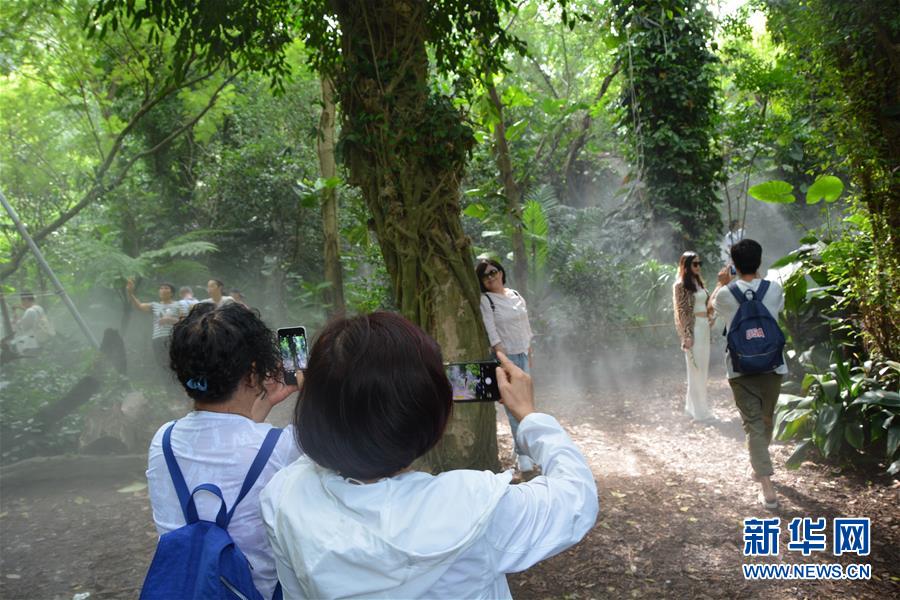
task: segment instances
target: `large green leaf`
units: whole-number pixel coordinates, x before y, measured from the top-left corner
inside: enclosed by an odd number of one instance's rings
[[[854,400],[852,404],[873,404],[887,407],[900,408],[900,394],[891,391],[881,390],[872,390],[864,393]]]
[[[161,258],[188,257],[217,252],[218,248],[215,244],[205,241],[190,241],[192,242],[171,243],[166,245],[162,248],[142,253],[138,258],[142,260],[151,260]]]
[[[822,392],[825,398],[831,401],[836,400],[838,396],[839,390],[839,385],[837,381],[831,380],[823,380],[825,379],[819,381]]]
[[[806,430],[806,426],[813,411],[809,409],[795,409],[782,414],[781,418],[776,424],[777,438],[783,440],[793,439],[797,437]]]
[[[467,206],[463,211],[464,215],[480,220],[482,220],[488,215],[489,211],[488,207],[481,203],[472,203]]]
[[[806,195],[806,204],[815,204],[824,199],[828,203],[836,201],[843,191],[844,185],[840,179],[834,176],[828,175],[818,178],[808,189]]]
[[[756,199],[765,202],[782,204],[795,202],[796,200],[793,194],[793,186],[789,183],[778,180],[774,180],[755,185],[749,188],[748,193]]]
[[[807,296],[807,282],[805,277],[802,272],[797,272],[788,278],[784,288],[785,308],[789,312],[794,313],[798,312],[805,301]]]
[[[900,423],[895,423],[887,430],[886,447],[886,458],[891,459],[900,444]]]
[[[815,428],[815,437],[817,444],[826,457],[830,457],[840,446],[840,442],[843,436],[843,424],[840,419],[843,411],[843,406],[838,404],[827,404],[822,406],[817,417]]]
[[[532,272],[541,272],[546,264],[548,253],[547,237],[549,230],[548,222],[542,205],[537,200],[527,200],[522,213],[522,221],[525,234],[525,247]]]
[[[844,434],[845,438],[850,445],[857,449],[861,449],[865,442],[865,432],[863,423],[859,422],[854,422],[850,423],[847,423],[844,429]]]
[[[806,439],[797,446],[792,454],[786,461],[785,466],[789,469],[795,469],[799,467],[807,456],[809,452],[813,447],[813,443],[811,439]]]

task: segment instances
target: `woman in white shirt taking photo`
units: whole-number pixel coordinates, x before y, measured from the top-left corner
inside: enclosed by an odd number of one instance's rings
[[[598,507],[595,482],[586,461],[554,417],[535,412],[530,377],[502,355],[497,375],[502,401],[520,422],[517,441],[546,466],[544,475],[524,484],[510,485],[512,474],[458,469],[436,475],[412,470],[412,463],[440,440],[453,409],[452,392],[437,344],[420,329],[399,315],[384,312],[333,321],[320,333],[312,349],[294,419],[298,441],[306,455],[276,474],[260,496],[262,517],[276,558],[277,572],[286,598],[511,598],[505,574],[523,570],[578,543],[596,521]]]
[[[527,373],[532,369],[532,351],[531,342],[533,335],[530,325],[525,299],[515,290],[506,287],[506,272],[500,263],[491,259],[481,259],[476,266],[476,274],[478,278],[482,295],[480,308],[492,351],[502,352],[517,366]],[[518,469],[525,474],[535,469],[534,461],[516,443],[515,450]],[[509,420],[513,439],[516,440],[518,421],[507,407],[506,412]]]

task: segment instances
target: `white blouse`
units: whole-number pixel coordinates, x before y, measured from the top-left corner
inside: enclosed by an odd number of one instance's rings
[[[265,423],[256,423],[241,415],[194,410],[178,420],[171,437],[172,448],[189,490],[202,483],[213,483],[220,487],[227,505],[230,509],[238,495],[249,468],[272,425]],[[283,431],[269,460],[253,487],[237,508],[227,531],[251,563],[253,582],[265,598],[271,598],[277,582],[274,557],[265,533],[259,509],[259,493],[279,470],[296,460],[301,454],[295,442],[293,427],[289,426]],[[162,451],[162,437],[170,422],[159,428],[150,445],[147,474],[150,501],[157,532],[162,535],[185,525],[185,519]],[[209,493],[200,493],[194,498],[200,519],[214,520],[220,505],[219,500]]]
[[[594,525],[598,512],[597,489],[590,466],[558,422],[547,414],[531,413],[522,420],[516,434],[517,442],[545,469],[542,475],[526,483],[510,486],[511,472],[496,474],[487,471],[453,470],[435,476],[422,472],[408,472],[360,486],[302,457],[275,475],[260,496],[262,518],[275,555],[277,570],[286,600],[309,598],[512,598],[505,574],[522,571],[578,542]]]
[[[504,287],[504,294],[499,294],[491,292],[482,293],[480,306],[485,327],[492,347],[502,342],[507,354],[528,353],[533,335],[529,321],[526,303],[523,297],[514,290]]]

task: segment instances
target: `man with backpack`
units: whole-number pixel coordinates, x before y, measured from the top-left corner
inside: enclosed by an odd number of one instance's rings
[[[754,479],[760,483],[759,502],[769,510],[779,507],[771,479],[773,468],[768,449],[774,428],[773,417],[781,386],[782,376],[788,373],[783,354],[785,339],[777,323],[777,316],[784,306],[783,288],[776,282],[763,279],[758,274],[762,256],[762,248],[758,242],[745,238],[732,245],[730,252],[736,273],[733,279],[728,266],[718,273],[718,283],[711,300],[716,313],[724,319],[727,335],[726,364],[728,380],[743,423]]]

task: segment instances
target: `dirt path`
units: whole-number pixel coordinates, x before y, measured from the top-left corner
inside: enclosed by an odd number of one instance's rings
[[[684,389],[682,372],[653,376],[630,390],[587,392],[538,380],[539,403],[563,422],[590,461],[600,488],[601,516],[596,526],[579,546],[509,579],[516,598],[809,598],[900,598],[900,486],[873,473],[838,473],[835,467],[807,463],[795,472],[780,469],[791,448],[777,444],[773,449],[782,508],[773,515],[783,519],[780,557],[749,562],[854,562],[872,564],[872,580],[865,582],[748,582],[742,577],[742,522],[745,517],[770,516],[756,507],[754,485],[747,477],[743,435],[725,382],[714,375],[710,390],[719,423],[712,426],[695,426],[679,414]],[[145,489],[134,489],[143,483],[143,457],[116,457],[102,460],[77,458],[35,463],[0,483],[0,599],[136,598],[156,541]],[[786,552],[788,521],[795,516],[828,517],[829,529],[834,516],[870,516],[873,552],[866,559],[842,560],[823,552],[805,559],[798,553]],[[504,417],[500,422],[504,455],[511,451],[511,442]]]

